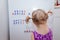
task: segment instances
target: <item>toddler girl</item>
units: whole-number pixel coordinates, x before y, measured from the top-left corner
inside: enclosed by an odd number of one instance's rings
[[[52,32],[50,28],[48,28],[47,22],[48,16],[48,12],[47,14],[44,10],[40,9],[38,9],[32,12],[32,18],[31,18],[28,16],[26,18],[26,23],[30,22],[29,21],[29,19],[32,19],[33,22],[36,26],[37,30],[33,31],[31,35],[31,40],[53,40],[53,36]]]

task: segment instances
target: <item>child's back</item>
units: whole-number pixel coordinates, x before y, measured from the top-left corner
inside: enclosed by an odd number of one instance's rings
[[[35,31],[33,32],[34,38],[34,40],[52,40],[53,38],[52,32],[49,28],[49,32],[44,35],[43,34],[39,34],[39,33]]]

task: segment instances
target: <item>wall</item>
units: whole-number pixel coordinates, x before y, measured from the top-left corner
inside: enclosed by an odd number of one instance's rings
[[[0,40],[8,40],[8,20],[7,7],[7,0],[0,0]]]
[[[60,8],[56,8],[55,10],[54,8],[54,19],[53,23],[54,27],[53,25],[53,29],[54,33],[53,31],[54,35],[54,40],[60,40],[60,31],[59,33],[60,27]]]

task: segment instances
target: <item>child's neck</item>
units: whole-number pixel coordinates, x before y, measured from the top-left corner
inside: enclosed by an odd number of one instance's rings
[[[37,28],[38,30],[43,29],[47,29],[47,27],[48,29],[47,24],[41,24],[37,26]]]
[[[37,32],[44,35],[49,32],[49,30],[47,24],[39,24],[41,25],[37,26]]]

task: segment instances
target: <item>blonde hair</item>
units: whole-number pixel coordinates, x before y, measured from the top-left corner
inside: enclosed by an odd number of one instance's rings
[[[40,25],[38,24],[42,24],[46,23],[47,19],[48,19],[48,15],[45,11],[41,9],[38,9],[32,12],[32,21],[37,24]],[[27,21],[28,23],[29,19],[31,19],[30,17]]]

